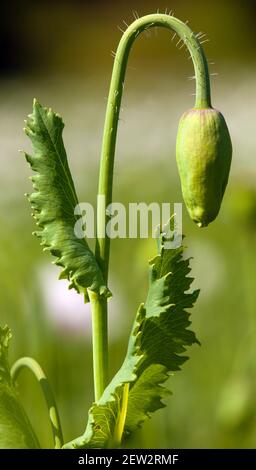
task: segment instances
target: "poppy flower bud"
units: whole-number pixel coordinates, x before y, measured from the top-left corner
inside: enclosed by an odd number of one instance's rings
[[[176,149],[176,157],[181,181],[182,191],[185,203],[190,216],[199,227],[206,226],[215,219],[218,214],[228,179],[232,154],[232,145],[228,129],[223,115],[218,111],[212,108],[201,109],[193,108],[184,113],[180,120],[178,131]]]

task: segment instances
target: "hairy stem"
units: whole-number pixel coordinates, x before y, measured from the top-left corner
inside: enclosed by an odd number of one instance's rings
[[[191,29],[181,21],[174,17],[163,14],[152,14],[140,18],[131,24],[127,29],[121,39],[116,53],[108,98],[103,137],[99,180],[98,195],[105,196],[105,202],[107,207],[112,201],[113,172],[117,130],[126,69],[130,50],[136,38],[144,31],[152,27],[163,27],[174,31],[177,35],[185,44],[188,49],[192,59],[195,71],[196,89],[195,108],[206,108],[211,106],[209,75],[206,59],[200,43]],[[102,237],[98,236],[96,244],[96,256],[107,282],[109,261],[110,241],[109,237]],[[102,221],[98,221],[98,226],[101,226]],[[98,216],[102,218],[101,211]]]
[[[11,370],[11,375],[14,382],[16,381],[20,372],[24,368],[28,368],[34,375],[38,381],[41,387],[47,406],[52,429],[53,436],[55,449],[60,449],[63,445],[63,437],[61,425],[58,411],[56,402],[54,396],[47,378],[44,372],[40,366],[33,358],[27,357],[23,357],[15,362]]]
[[[136,38],[144,31],[152,27],[163,27],[172,30],[183,41],[190,53],[195,70],[196,90],[195,108],[207,108],[211,106],[210,87],[207,62],[203,50],[197,37],[189,27],[177,18],[164,14],[153,14],[139,18],[130,25],[124,33],[121,39],[116,53],[109,92],[103,136],[99,179],[98,196],[103,197],[107,207],[112,201],[113,172],[118,122],[127,63],[131,47]],[[106,385],[108,356],[107,341],[107,305],[106,300],[101,300],[94,294],[90,296],[92,301],[93,335],[94,372],[95,388],[95,395],[96,401],[101,395]],[[102,208],[97,209],[97,234],[95,255],[98,263],[102,270],[106,283],[108,279],[110,240],[105,234],[106,215]],[[100,233],[104,226],[104,234]]]

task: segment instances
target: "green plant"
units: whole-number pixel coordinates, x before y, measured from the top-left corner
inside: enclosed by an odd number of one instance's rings
[[[120,446],[127,435],[135,431],[150,414],[164,406],[162,401],[170,392],[164,385],[171,372],[178,371],[187,358],[184,354],[188,346],[198,342],[193,332],[188,329],[190,322],[186,309],[193,307],[199,291],[189,292],[192,279],[189,275],[189,260],[183,259],[183,248],[167,249],[165,245],[166,235],[163,228],[160,232],[158,243],[158,253],[149,263],[149,286],[146,301],[139,306],[130,337],[126,356],[118,372],[109,383],[108,374],[107,301],[111,294],[108,287],[108,277],[110,238],[101,235],[109,216],[100,209],[97,213],[97,224],[98,230],[94,255],[85,239],[78,239],[73,230],[79,216],[75,212],[78,200],[70,171],[62,138],[63,123],[61,118],[50,109],[44,108],[35,99],[32,113],[27,119],[25,131],[32,141],[33,154],[25,157],[36,174],[31,177],[34,189],[33,193],[28,196],[38,228],[36,235],[40,240],[44,250],[50,251],[55,258],[55,263],[63,269],[59,277],[68,279],[71,287],[84,296],[85,302],[90,301],[92,310],[94,379],[95,401],[89,411],[88,423],[83,435],[64,445],[57,408],[47,380],[41,368],[32,358],[22,358],[13,366],[11,378],[7,363],[7,346],[10,330],[2,330],[0,369],[0,390],[9,387],[8,396],[13,395],[18,403],[13,383],[22,367],[29,367],[38,379],[46,398],[53,430],[55,448],[103,448]],[[224,118],[211,108],[209,75],[206,59],[198,38],[187,25],[174,17],[164,14],[153,14],[138,19],[128,27],[122,37],[116,53],[107,107],[103,138],[98,195],[104,197],[107,207],[112,201],[113,172],[116,138],[122,93],[129,52],[134,41],[140,33],[151,27],[160,26],[173,30],[187,46],[195,68],[196,88],[195,108],[187,114],[180,127],[177,148],[177,156],[185,201],[192,218],[200,225],[205,225],[216,217],[227,181],[231,154],[231,144]],[[39,447],[24,411],[21,419],[24,436],[21,447]],[[7,442],[0,437],[0,447],[15,447],[18,441],[11,434]],[[214,113],[214,123],[199,119],[194,125],[194,115]],[[0,418],[1,422],[13,418],[9,405],[1,410]],[[191,152],[191,141],[196,138],[196,152]]]

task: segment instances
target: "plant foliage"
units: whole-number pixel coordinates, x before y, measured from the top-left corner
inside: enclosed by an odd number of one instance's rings
[[[31,178],[35,192],[28,196],[33,211],[33,215],[39,228],[34,234],[40,238],[42,246],[57,258],[55,263],[63,268],[59,278],[67,278],[70,282],[70,288],[74,287],[78,292],[83,293],[87,302],[87,288],[102,295],[109,296],[110,294],[106,286],[100,269],[85,239],[78,239],[73,231],[77,219],[74,210],[78,203],[78,200],[68,164],[67,157],[62,138],[62,133],[64,126],[62,118],[50,109],[44,108],[34,99],[33,113],[29,115],[26,123],[25,132],[31,139],[33,150],[33,156],[25,154],[26,158],[35,174]]]
[[[192,307],[197,298],[199,291],[188,292],[193,278],[188,276],[190,271],[189,260],[182,257],[183,247],[172,250],[164,248],[164,236],[161,234],[160,252],[154,259],[149,262],[149,273],[150,277],[148,293],[145,304],[140,304],[130,338],[127,354],[120,369],[106,389],[99,402],[93,404],[89,412],[89,419],[84,435],[67,444],[66,448],[104,448],[113,446],[113,439],[120,424],[120,416],[125,412],[125,422],[123,432],[124,437],[132,433],[155,411],[165,406],[162,400],[170,393],[164,384],[172,372],[180,370],[181,365],[189,358],[184,354],[187,347],[198,342],[193,332],[187,328],[190,326],[189,315],[186,309]],[[125,384],[129,384],[128,405],[123,410],[123,396]]]
[[[8,359],[8,348],[11,335],[9,328],[6,326],[3,328],[0,327],[0,449],[13,449],[18,448],[26,449],[39,448],[39,444],[30,423],[22,406],[15,388],[12,382]]]

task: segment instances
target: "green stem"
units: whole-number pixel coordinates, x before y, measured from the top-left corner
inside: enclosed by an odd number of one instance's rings
[[[116,423],[115,429],[112,442],[111,445],[112,448],[119,448],[122,442],[123,433],[126,419],[128,404],[129,392],[129,388],[130,384],[129,383],[125,383],[123,387],[123,391],[122,398],[121,407],[117,422]]]
[[[106,300],[95,293],[91,291],[88,292],[91,305],[92,315],[93,360],[94,382],[94,387],[95,401],[99,400],[106,386],[107,382],[108,360],[108,336],[107,313],[107,304]]]
[[[47,378],[44,372],[38,363],[33,359],[29,357],[23,357],[15,362],[11,370],[11,375],[14,382],[16,381],[21,370],[21,369],[26,368],[30,369],[38,381],[41,387],[47,406],[53,434],[55,449],[60,449],[63,445],[63,437],[61,425],[58,411],[54,396]]]
[[[112,201],[112,193],[114,160],[118,122],[124,82],[127,63],[131,47],[136,38],[145,30],[154,26],[167,28],[175,32],[188,49],[191,56],[195,71],[196,91],[195,108],[207,108],[211,106],[209,75],[205,56],[199,41],[191,29],[185,24],[176,18],[165,14],[153,14],[139,18],[128,27],[121,39],[116,53],[110,87],[106,113],[103,137],[98,190],[98,200],[103,197],[106,208]],[[92,302],[93,334],[94,371],[95,389],[95,398],[97,402],[106,387],[108,354],[107,345],[107,301],[94,294],[90,294]],[[105,236],[106,214],[102,206],[98,204],[97,217],[97,234],[95,255],[107,283],[108,278],[110,243],[110,239]],[[104,234],[100,233],[104,227]]]
[[[131,24],[124,33],[120,41],[115,57],[110,87],[107,106],[103,136],[99,180],[98,195],[105,196],[105,202],[107,207],[112,201],[113,171],[117,131],[125,74],[130,50],[136,38],[144,31],[152,27],[163,27],[174,31],[177,35],[185,44],[189,51],[194,65],[196,85],[196,91],[195,108],[207,108],[211,106],[209,75],[207,63],[204,53],[199,41],[191,29],[181,21],[174,17],[164,14],[152,14],[140,18]],[[110,240],[108,237],[98,237],[96,243],[96,257],[107,282],[108,275]],[[98,228],[104,221],[102,211],[98,211]]]

